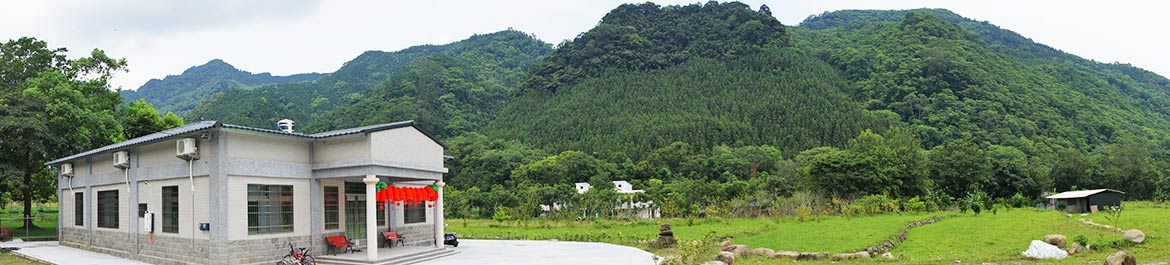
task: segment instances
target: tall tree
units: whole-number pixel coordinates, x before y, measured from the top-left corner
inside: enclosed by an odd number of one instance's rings
[[[55,174],[41,174],[46,169],[41,165],[52,158],[60,157],[114,142],[121,139],[121,126],[114,115],[121,100],[120,96],[110,89],[107,82],[113,72],[123,70],[126,65],[125,60],[109,58],[102,50],[94,49],[89,56],[72,60],[65,58],[66,48],[49,49],[46,42],[33,38],[25,37],[0,44],[0,153],[6,154],[0,158],[0,179],[22,189],[25,216],[31,216],[34,187],[34,176],[50,178]],[[33,228],[32,220],[26,220],[24,226]],[[11,178],[20,176],[18,183]]]

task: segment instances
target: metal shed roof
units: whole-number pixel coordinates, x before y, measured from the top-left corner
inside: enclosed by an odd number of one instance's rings
[[[277,130],[263,129],[238,125],[226,124],[215,121],[201,121],[135,138],[65,157],[45,163],[46,166],[57,164],[76,159],[107,152],[124,150],[139,145],[157,142],[196,132],[218,127],[252,131],[271,134],[299,137],[314,140],[355,134],[366,133],[398,128],[416,126],[412,120],[403,121],[344,129],[308,135],[294,132],[291,133]],[[445,148],[444,144],[430,134],[419,129],[424,135]]]
[[[1061,199],[1082,198],[1090,196],[1099,193],[1108,191],[1122,194],[1126,193],[1117,190],[1107,189],[1095,189],[1091,190],[1071,191],[1052,195],[1045,198],[1052,199]]]

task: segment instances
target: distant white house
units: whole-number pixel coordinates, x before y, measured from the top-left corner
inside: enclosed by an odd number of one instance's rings
[[[633,209],[636,211],[636,216],[643,219],[652,219],[660,217],[660,213],[654,206],[654,202],[634,202],[634,194],[646,192],[643,190],[635,190],[632,184],[626,181],[613,181],[615,191],[619,194],[624,195],[624,200],[620,204],[616,205],[614,209],[619,211]],[[593,187],[590,184],[582,182],[583,183],[574,183],[578,194],[583,194]],[[547,207],[542,205],[542,209],[547,209]],[[560,205],[554,205],[555,207]]]

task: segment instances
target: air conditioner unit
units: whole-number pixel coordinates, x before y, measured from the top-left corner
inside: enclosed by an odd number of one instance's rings
[[[70,163],[65,163],[60,165],[60,175],[68,177],[72,177],[74,176],[73,165]]]
[[[185,138],[177,141],[176,144],[176,156],[182,159],[188,160],[192,160],[199,159],[199,156],[196,145],[196,139],[192,138]]]
[[[129,156],[127,151],[118,151],[113,154],[113,166],[120,169],[124,169],[129,168]]]

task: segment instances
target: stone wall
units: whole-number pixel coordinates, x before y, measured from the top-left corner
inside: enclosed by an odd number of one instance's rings
[[[399,232],[400,235],[406,238],[404,245],[409,246],[435,246],[434,229],[434,225],[429,223],[420,224],[400,225],[394,229]]]
[[[322,239],[315,239],[310,236],[296,236],[230,241],[211,241],[156,234],[152,243],[149,234],[139,234],[137,249],[133,238],[123,232],[96,230],[91,234],[89,230],[66,227],[60,227],[60,245],[157,264],[272,264],[288,253],[289,249],[284,243],[291,241],[295,247],[308,247],[313,255],[323,255],[325,249]]]

